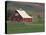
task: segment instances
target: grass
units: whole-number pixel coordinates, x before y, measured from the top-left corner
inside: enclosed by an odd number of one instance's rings
[[[7,33],[22,33],[33,32],[44,32],[44,24],[42,23],[32,23],[28,24],[27,22],[27,24],[23,24],[20,22],[15,22],[17,23],[8,21],[7,26]]]

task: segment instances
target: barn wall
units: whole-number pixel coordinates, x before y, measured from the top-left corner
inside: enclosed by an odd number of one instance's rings
[[[32,18],[16,18],[18,19],[14,18],[13,17],[13,21],[22,22],[32,22]]]
[[[23,22],[32,22],[32,18],[25,18],[24,17]]]

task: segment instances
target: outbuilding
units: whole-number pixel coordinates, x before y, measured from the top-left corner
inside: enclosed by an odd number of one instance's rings
[[[15,13],[12,15],[11,20],[19,22],[32,22],[32,17],[27,14],[26,11],[19,9],[21,10],[15,10]]]

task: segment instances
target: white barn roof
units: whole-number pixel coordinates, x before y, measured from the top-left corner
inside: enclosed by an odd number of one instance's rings
[[[17,10],[20,15],[24,18],[33,18],[27,14],[24,10]]]

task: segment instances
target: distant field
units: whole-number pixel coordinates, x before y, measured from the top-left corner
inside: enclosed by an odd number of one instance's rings
[[[28,24],[27,22],[27,24],[23,24],[20,22],[15,22],[17,23],[8,21],[7,24],[7,33],[22,33],[33,32],[44,32],[44,24],[42,23],[32,23]]]

